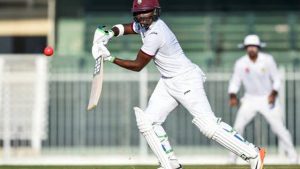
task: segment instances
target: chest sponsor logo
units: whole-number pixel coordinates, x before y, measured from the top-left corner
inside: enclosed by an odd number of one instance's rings
[[[250,73],[250,70],[247,66],[245,69],[245,73],[247,74]]]
[[[152,34],[157,35],[159,33],[155,32],[151,32],[150,35]]]
[[[188,90],[184,92],[184,95],[188,94],[191,90]]]

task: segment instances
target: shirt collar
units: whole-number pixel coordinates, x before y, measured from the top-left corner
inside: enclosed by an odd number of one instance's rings
[[[153,21],[149,27],[148,30],[151,30],[157,22],[158,21]]]
[[[256,61],[254,62],[251,60],[249,55],[247,53],[246,57],[247,55],[247,60],[252,63],[256,63],[260,61],[262,59],[261,54],[261,52],[258,52]]]

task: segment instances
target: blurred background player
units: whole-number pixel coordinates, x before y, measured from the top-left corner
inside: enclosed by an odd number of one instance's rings
[[[98,58],[101,54],[105,60],[127,69],[134,71],[141,71],[152,59],[161,75],[161,77],[148,103],[147,107],[144,111],[137,107],[134,108],[136,117],[137,125],[141,133],[160,162],[160,168],[167,169],[178,169],[182,168],[177,159],[170,144],[166,133],[162,126],[168,115],[171,111],[181,104],[193,115],[193,122],[205,136],[216,141],[234,153],[250,163],[251,169],[262,169],[265,151],[246,141],[229,126],[214,115],[206,96],[203,85],[206,77],[200,68],[186,57],[174,34],[160,18],[160,6],[158,0],[134,0],[132,10],[134,19],[133,23],[116,25],[110,30],[106,30],[102,27],[97,28],[95,32],[92,50],[94,58]],[[111,56],[109,51],[104,47],[112,36],[120,36],[128,34],[140,34],[143,44],[139,51],[135,60],[125,60]]]
[[[238,101],[237,94],[240,88],[241,84],[243,84],[245,90],[245,94],[241,100],[241,104],[238,111],[234,125],[234,129],[236,129],[238,133],[243,134],[245,128],[258,112],[262,114],[270,125],[272,130],[278,137],[278,138],[283,144],[284,151],[291,162],[297,163],[298,157],[292,141],[291,135],[284,125],[282,118],[282,112],[278,97],[278,93],[280,86],[280,78],[275,61],[271,55],[260,52],[260,49],[266,45],[262,43],[257,35],[249,35],[244,38],[244,43],[239,46],[246,50],[247,54],[236,61],[233,74],[228,89],[230,99],[229,103],[230,107],[238,105]],[[231,153],[230,162],[235,163],[237,157]]]

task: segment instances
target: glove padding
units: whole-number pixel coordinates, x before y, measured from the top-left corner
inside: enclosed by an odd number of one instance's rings
[[[92,50],[92,54],[95,60],[99,57],[101,56],[105,59],[104,60],[111,55],[109,51],[105,46],[104,44],[100,43],[99,44],[95,43],[94,45],[93,43]]]
[[[99,26],[95,31],[94,35],[93,44],[97,43],[98,44],[102,43],[102,44],[106,45],[109,41],[114,35],[114,32],[111,30],[107,30],[106,31],[105,26]]]
[[[113,55],[112,57],[109,51],[105,46],[106,45],[99,43],[101,44],[94,44],[92,48],[92,54],[95,60],[99,57],[102,56],[104,60],[104,61],[108,61],[113,63],[115,59],[115,58]]]

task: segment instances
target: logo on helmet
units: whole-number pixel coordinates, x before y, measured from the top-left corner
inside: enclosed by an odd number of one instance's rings
[[[139,12],[143,12],[153,10],[157,8],[160,8],[159,0],[133,0],[132,11],[134,13]]]

